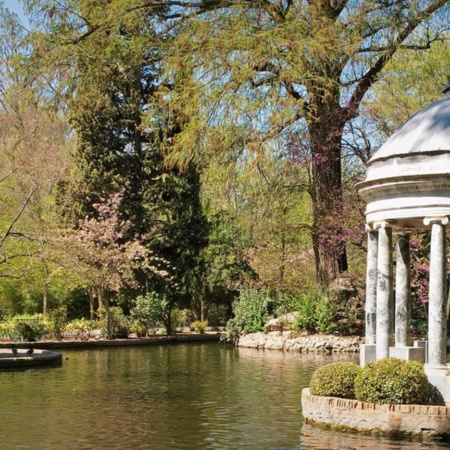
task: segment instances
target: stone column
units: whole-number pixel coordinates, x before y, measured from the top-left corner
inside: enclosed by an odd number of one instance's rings
[[[428,368],[446,368],[447,348],[447,302],[446,243],[446,232],[445,227],[448,223],[448,217],[433,217],[424,219],[424,224],[427,225],[431,224],[431,240],[430,263],[429,292],[428,332],[429,344]]]
[[[376,314],[377,302],[376,298],[377,292],[377,273],[378,251],[378,231],[367,228],[368,233],[367,258],[366,281],[366,303],[365,307],[366,327],[366,336],[365,341],[366,345],[372,345],[376,343]]]
[[[377,301],[376,316],[376,358],[377,360],[389,357],[389,348],[393,343],[393,326],[392,322],[393,314],[393,290],[392,229],[387,222],[376,223],[375,227],[379,228],[378,237],[378,260],[377,293],[376,297]]]
[[[410,345],[410,332],[411,310],[411,295],[410,256],[410,231],[404,231],[398,233],[397,244],[396,286],[395,305],[395,347],[406,347]]]

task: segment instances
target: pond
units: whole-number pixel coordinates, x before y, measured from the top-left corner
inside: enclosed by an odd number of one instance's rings
[[[432,442],[425,444],[408,440],[398,441],[384,438],[321,430],[302,423],[300,398],[302,389],[308,385],[310,377],[315,368],[332,361],[353,359],[348,356],[323,356],[229,348],[216,344],[179,344],[174,346],[117,348],[80,351],[63,351],[64,359],[62,367],[0,373],[0,448],[63,449],[275,449],[397,449],[450,448],[450,444]]]

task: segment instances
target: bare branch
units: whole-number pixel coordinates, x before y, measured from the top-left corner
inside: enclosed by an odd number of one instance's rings
[[[33,256],[33,254],[27,253],[22,253],[20,254],[16,254],[9,256],[4,256],[4,258],[0,260],[0,265],[8,263],[10,260],[23,257],[30,258],[28,257]],[[0,275],[1,276],[5,277],[9,277],[10,276],[4,275]]]
[[[5,180],[17,170],[17,168],[16,168],[14,169],[13,169],[2,178],[0,179],[0,183],[4,181]]]
[[[382,46],[384,47],[366,47],[358,49],[358,53],[375,53],[386,52],[391,48],[387,46]],[[423,50],[430,49],[431,47],[431,42],[428,42],[424,45],[401,45],[398,47],[404,49],[419,50]]]
[[[0,242],[0,248],[4,243],[9,234],[10,234],[12,229],[15,224],[19,219],[21,216],[27,205],[31,199],[31,198],[37,189],[37,186],[35,185],[24,202],[19,212],[15,218],[11,223]]]
[[[391,46],[386,48],[386,50],[360,80],[352,96],[348,107],[347,108],[347,113],[349,118],[356,116],[358,107],[364,96],[368,90],[374,83],[377,79],[379,74],[403,43],[418,26],[433,13],[446,4],[449,0],[436,0],[436,1],[413,19],[409,20],[403,29],[398,35]]]

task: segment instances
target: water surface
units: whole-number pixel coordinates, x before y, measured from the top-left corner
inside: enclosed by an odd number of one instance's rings
[[[227,348],[216,344],[188,344],[157,347],[116,348],[80,351],[64,351],[63,367],[0,373],[0,449],[198,449],[381,449],[449,449],[450,445],[443,443],[423,443],[406,440],[400,441],[348,433],[325,431],[303,424],[301,414],[301,390],[308,385],[311,374],[319,366],[337,360],[352,360],[349,356],[327,356]]]

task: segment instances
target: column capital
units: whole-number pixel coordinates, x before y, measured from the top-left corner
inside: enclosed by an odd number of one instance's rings
[[[372,226],[373,230],[382,229],[391,228],[392,226],[389,222],[385,221],[376,221],[372,223]]]
[[[435,217],[425,217],[423,220],[424,225],[428,226],[429,225],[435,223],[446,225],[449,223],[449,220],[447,216],[437,216]]]

